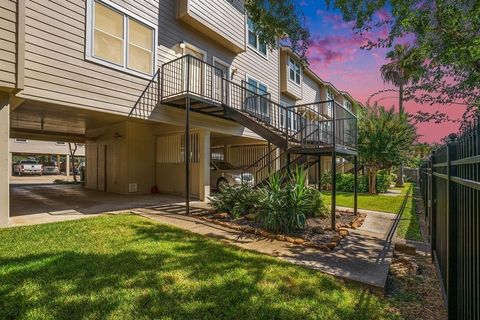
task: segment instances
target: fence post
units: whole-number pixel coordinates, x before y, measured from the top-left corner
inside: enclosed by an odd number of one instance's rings
[[[433,166],[436,162],[436,153],[434,150],[427,164],[427,171],[426,176],[427,180],[426,201],[426,210],[429,210],[429,220],[430,222],[429,227],[431,247],[431,255],[432,263],[435,263],[434,253],[436,249],[436,228],[437,224],[436,205],[437,199],[435,179],[434,172],[434,166]]]
[[[457,156],[456,144],[456,135],[451,133],[447,147],[447,191],[448,225],[447,255],[448,259],[447,268],[447,292],[448,314],[449,319],[457,319],[457,307],[458,303],[457,298],[458,285],[457,278],[458,239],[458,231],[457,196],[456,187],[451,178],[456,175],[456,166],[452,165],[452,161],[456,160]]]

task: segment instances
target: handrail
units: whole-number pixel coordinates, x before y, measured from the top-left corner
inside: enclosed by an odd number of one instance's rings
[[[162,65],[155,73],[130,111],[128,116],[133,116],[138,113],[139,117],[148,116],[159,103],[176,103],[175,99],[180,99],[185,94],[190,95],[203,99],[204,103],[209,103],[239,111],[250,116],[261,126],[280,136],[285,140],[282,144],[286,148],[302,146],[306,148],[322,148],[326,145],[348,144],[344,147],[356,148],[356,115],[343,105],[333,99],[290,106],[285,106],[272,100],[269,93],[263,94],[255,90],[251,90],[246,83],[239,84],[225,77],[223,70],[190,54],[187,54],[176,58]],[[337,123],[340,132],[334,132],[337,128]],[[311,139],[318,134],[318,139]],[[154,86],[158,83],[158,87]]]
[[[150,86],[152,82],[154,82],[156,78],[159,75],[160,69],[159,67],[153,76],[152,79],[150,79],[147,85],[143,91],[142,92],[142,93],[138,98],[134,106],[130,111],[128,116],[130,117],[135,109],[140,102],[142,98]]]

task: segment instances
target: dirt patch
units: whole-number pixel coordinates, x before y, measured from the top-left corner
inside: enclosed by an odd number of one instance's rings
[[[447,314],[443,303],[443,299],[435,267],[431,262],[431,258],[427,256],[410,256],[395,254],[390,269],[387,282],[387,297],[392,303],[403,318],[408,319],[440,320],[447,319]]]

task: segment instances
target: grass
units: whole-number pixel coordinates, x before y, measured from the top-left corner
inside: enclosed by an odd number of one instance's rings
[[[133,215],[114,215],[82,220],[0,230],[0,319],[7,319],[200,319],[388,319],[400,317],[392,308],[388,301],[371,294],[353,285],[348,285],[327,275],[266,256],[240,249]]]
[[[401,191],[401,196],[389,196],[380,194],[376,195],[366,194],[358,194],[358,208],[368,210],[396,213],[397,214],[402,212],[401,220],[400,220],[397,231],[397,236],[401,238],[420,241],[422,238],[419,225],[418,217],[416,213],[415,202],[413,196],[413,191],[414,185],[406,182],[403,188],[394,188]],[[353,208],[353,194],[349,193],[337,192],[337,205],[340,206]],[[330,192],[322,192],[324,201],[327,205],[331,204]]]

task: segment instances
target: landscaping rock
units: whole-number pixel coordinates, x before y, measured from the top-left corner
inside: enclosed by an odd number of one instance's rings
[[[345,237],[349,235],[349,233],[348,229],[344,228],[340,228],[339,231],[340,236]]]
[[[331,250],[335,248],[337,245],[335,242],[331,242],[326,244],[327,248]]]
[[[277,234],[276,237],[277,240],[281,241],[285,241],[286,237],[283,235]]]
[[[247,214],[245,215],[245,219],[249,221],[255,221],[256,219],[256,214],[252,213]]]
[[[300,238],[296,238],[293,243],[297,245],[301,245],[305,243],[305,240]]]
[[[395,244],[395,251],[398,251],[405,254],[414,255],[416,254],[416,248],[414,245],[403,243],[398,242],[396,243]]]
[[[222,213],[216,213],[213,217],[216,219],[223,219],[228,218],[229,214],[228,216],[228,213],[224,212]]]
[[[316,226],[318,227],[314,227],[311,229],[313,233],[320,234],[324,234],[325,232],[324,228],[320,227],[322,226]]]
[[[338,243],[342,238],[340,235],[334,235],[331,239],[332,242]]]

